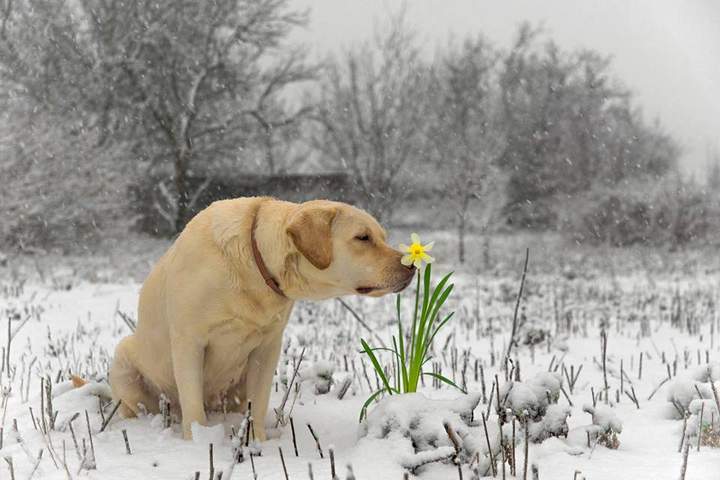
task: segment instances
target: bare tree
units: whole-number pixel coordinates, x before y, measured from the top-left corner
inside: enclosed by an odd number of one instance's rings
[[[655,180],[676,168],[679,148],[657,123],[648,125],[643,119],[640,110],[633,105],[631,93],[610,76],[610,59],[590,50],[563,51],[551,40],[540,43],[540,32],[526,24],[520,28],[512,48],[504,55],[499,85],[507,131],[507,148],[500,164],[509,177],[508,183],[506,213],[516,217],[524,226],[543,227],[557,225],[556,213],[552,204],[557,198],[583,194],[598,185],[613,185],[626,179],[646,177]]]
[[[258,128],[266,131],[267,160],[274,163],[272,133],[298,121],[307,109],[289,110],[280,97],[289,85],[312,79],[316,69],[306,66],[304,50],[285,48],[283,42],[293,29],[306,23],[307,14],[289,9],[285,0],[175,0],[114,2],[106,0],[82,0],[78,3],[14,4],[12,0],[3,0],[3,21],[0,33],[0,73],[22,85],[24,90],[49,105],[62,102],[70,91],[85,99],[82,103],[84,128],[97,128],[102,132],[101,141],[114,140],[121,136],[135,139],[140,156],[152,159],[154,164],[171,165],[173,183],[166,190],[175,197],[173,216],[176,230],[183,228],[193,201],[201,192],[191,191],[188,179],[200,161],[208,162],[218,157],[235,157],[253,138],[252,132]],[[40,59],[23,41],[29,32],[46,23],[51,24],[46,33],[33,36],[30,48],[40,52]],[[53,98],[47,92],[58,92]]]
[[[327,163],[344,168],[352,175],[362,196],[364,206],[380,218],[388,216],[390,206],[404,195],[399,173],[423,153],[428,125],[427,104],[424,99],[427,92],[428,67],[420,60],[412,35],[404,28],[401,17],[397,17],[386,34],[377,35],[373,45],[367,44],[348,52],[340,59],[330,60],[314,117],[319,126],[313,144]]]
[[[706,151],[706,185],[708,190],[714,194],[720,193],[720,149],[717,147],[708,145]]]
[[[491,184],[500,184],[501,178],[495,165],[504,153],[505,139],[497,91],[494,87],[497,81],[497,66],[499,55],[483,38],[468,40],[457,50],[452,49],[445,54],[437,67],[434,80],[439,93],[436,98],[435,117],[432,139],[437,161],[439,175],[443,177],[443,196],[449,199],[457,214],[458,246],[459,262],[465,262],[465,235],[473,201],[482,200],[490,192]],[[482,213],[487,214],[492,202],[488,201],[481,205]],[[500,195],[498,191],[493,191],[494,196]]]

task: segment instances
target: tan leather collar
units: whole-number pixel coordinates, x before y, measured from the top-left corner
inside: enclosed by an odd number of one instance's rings
[[[259,210],[256,211],[251,229],[251,244],[253,256],[258,269],[266,284],[270,288],[281,297],[287,298],[277,281],[270,272],[265,263],[259,250],[256,239],[255,232]]]

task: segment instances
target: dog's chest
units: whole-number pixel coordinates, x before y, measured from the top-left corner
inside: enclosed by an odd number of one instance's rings
[[[244,319],[231,319],[215,326],[210,330],[205,358],[205,374],[206,392],[211,394],[225,391],[230,385],[235,384],[243,377],[249,358],[253,351],[265,345],[277,335],[281,335],[287,319],[279,316],[277,320],[262,326]]]
[[[210,360],[217,356],[217,360],[225,364],[234,364],[243,363],[254,349],[261,345],[267,334],[261,330],[252,327],[243,322],[235,321],[229,321],[211,330],[208,342],[206,355]]]

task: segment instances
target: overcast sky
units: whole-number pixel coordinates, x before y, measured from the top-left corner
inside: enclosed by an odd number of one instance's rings
[[[658,117],[665,128],[679,140],[685,149],[683,163],[687,169],[702,174],[708,145],[720,146],[720,0],[407,0],[407,22],[418,33],[423,46],[430,52],[446,44],[449,35],[460,36],[482,33],[502,47],[509,45],[519,22],[525,20],[544,25],[547,32],[562,46],[567,48],[588,47],[613,56],[613,68],[616,76],[635,92],[648,120]],[[299,37],[319,55],[337,50],[371,37],[375,20],[383,21],[390,12],[396,12],[403,3],[391,0],[292,0],[295,6],[311,8],[311,24]]]

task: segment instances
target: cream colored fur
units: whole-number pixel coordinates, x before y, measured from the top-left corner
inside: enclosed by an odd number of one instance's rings
[[[401,254],[386,244],[384,231],[370,215],[347,204],[325,201],[315,201],[297,204],[265,198],[241,198],[216,202],[193,218],[148,276],[140,292],[137,330],[118,344],[110,373],[110,381],[114,397],[122,401],[120,413],[126,417],[135,416],[143,410],[158,412],[159,394],[166,395],[175,411],[181,413],[184,437],[191,438],[191,423],[207,424],[206,410],[219,408],[224,400],[230,411],[244,411],[249,401],[252,405],[256,438],[266,440],[264,420],[267,412],[272,381],[282,343],[282,336],[295,299],[322,299],[361,292],[376,296],[403,289],[413,277],[413,272],[399,263]],[[250,240],[251,227],[257,215],[256,238],[264,261],[287,297],[280,296],[266,285],[253,258]]]

